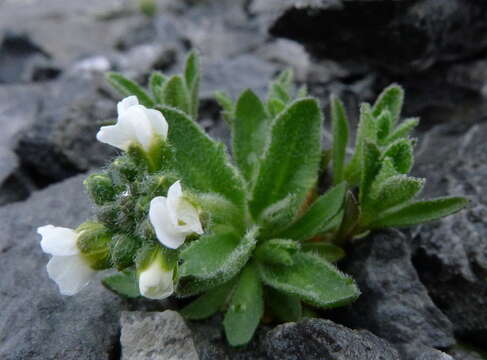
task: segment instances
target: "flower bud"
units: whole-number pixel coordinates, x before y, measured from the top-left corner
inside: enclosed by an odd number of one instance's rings
[[[116,193],[111,179],[108,175],[104,174],[93,174],[86,178],[83,182],[86,188],[94,202],[98,205],[104,205],[105,203],[113,201],[115,198]]]
[[[98,270],[106,269],[111,267],[110,259],[109,246],[111,239],[111,234],[103,224],[92,222],[86,222],[78,227],[77,231],[79,235],[78,234],[77,244],[82,256],[83,256],[93,269]]]
[[[139,292],[145,297],[152,299],[163,299],[168,297],[174,292],[173,274],[175,263],[174,258],[170,252],[166,251],[159,246],[150,248],[146,247],[141,250],[138,255],[138,262],[137,267],[139,279]]]
[[[136,178],[138,173],[138,169],[136,163],[128,156],[124,155],[117,158],[112,162],[109,168],[109,173],[111,177],[114,184],[119,187],[125,187],[125,184],[133,182]]]
[[[122,270],[131,266],[134,265],[136,253],[139,248],[141,244],[139,239],[135,237],[122,234],[118,234],[112,237],[112,241],[110,246],[110,250],[111,260],[113,264],[118,270]]]

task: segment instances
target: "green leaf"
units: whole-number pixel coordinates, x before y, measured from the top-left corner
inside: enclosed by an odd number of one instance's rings
[[[313,99],[305,98],[294,102],[276,118],[271,129],[271,139],[261,164],[250,203],[250,210],[256,220],[266,208],[288,197],[291,190],[293,194],[293,207],[297,209],[304,201],[309,191],[315,184],[317,180],[321,152],[320,135],[321,137],[322,117],[317,101]]]
[[[280,100],[276,98],[272,98],[274,99],[270,99],[267,104],[268,111],[273,119],[275,117],[280,113],[286,108],[286,104]]]
[[[128,79],[122,75],[118,73],[112,72],[108,72],[106,75],[107,82],[124,97],[133,95],[137,97],[140,103],[141,104],[147,107],[152,107],[155,105],[153,100],[145,90],[133,81]]]
[[[340,260],[345,257],[345,253],[343,249],[337,246],[330,243],[322,242],[308,242],[303,244],[302,249],[306,252],[311,252],[318,255],[324,259],[329,262],[334,263]]]
[[[381,155],[380,151],[376,145],[372,143],[365,143],[363,151],[363,159],[361,179],[359,190],[359,203],[364,204],[369,195],[372,185],[375,179],[381,168],[381,163],[380,159]]]
[[[174,154],[171,166],[184,180],[184,184],[189,186],[195,190],[204,193],[215,192],[230,200],[240,207],[243,207],[245,196],[243,181],[236,170],[229,162],[223,145],[215,142],[205,134],[201,128],[185,114],[175,109],[164,107],[158,107],[165,117],[169,125],[168,142],[173,148]]]
[[[361,214],[361,210],[352,192],[348,191],[345,198],[343,214],[341,217],[341,223],[336,236],[334,242],[339,245],[343,245],[354,233],[356,227],[360,219]]]
[[[309,209],[297,220],[281,232],[279,233],[279,237],[292,239],[301,241],[309,239],[323,231],[332,218],[337,215],[343,205],[344,197],[346,190],[346,183],[341,183],[316,199]]]
[[[413,165],[414,160],[413,151],[410,139],[400,139],[390,145],[384,152],[383,157],[388,157],[392,159],[394,164],[395,169],[399,172],[403,174],[407,174],[411,169]]]
[[[285,322],[295,322],[301,319],[302,315],[302,307],[300,299],[296,296],[289,295],[278,291],[270,287],[266,287],[265,290],[266,295],[265,300],[266,305],[269,307],[273,315],[277,317],[280,321]]]
[[[180,311],[181,315],[187,319],[192,320],[199,320],[207,318],[219,311],[224,305],[228,299],[230,293],[235,284],[234,280],[214,288],[202,295],[185,307]]]
[[[383,90],[383,91],[379,96],[373,107],[373,117],[379,117],[384,110],[388,110],[390,112],[392,119],[393,126],[399,119],[403,104],[404,98],[404,90],[399,85],[393,84]]]
[[[135,271],[124,270],[124,271],[106,277],[102,280],[102,284],[107,288],[115,293],[124,297],[131,298],[136,298],[141,296],[139,290],[138,283]]]
[[[327,308],[335,307],[347,304],[356,299],[360,293],[353,280],[339,271],[331,264],[316,255],[303,252],[299,252],[294,257],[294,264],[291,266],[259,264],[259,268],[262,280],[265,284],[285,293],[297,296],[302,300],[312,305]]]
[[[292,256],[300,249],[300,244],[295,241],[286,239],[272,239],[264,242],[256,248],[254,257],[262,261],[271,264],[275,264],[292,265],[293,261]]]
[[[284,86],[283,86],[279,83],[273,83],[272,85],[271,83],[270,91],[268,96],[269,100],[275,99],[279,100],[285,104],[289,103],[291,100],[291,98]]]
[[[369,228],[373,229],[389,227],[403,227],[431,221],[439,219],[457,212],[464,208],[468,203],[467,199],[460,197],[444,197],[431,200],[414,202],[398,209],[392,209],[383,213],[379,218],[369,225]]]
[[[229,234],[217,234],[204,236],[193,242],[186,248],[181,251],[180,258],[183,262],[179,269],[181,278],[178,285],[177,293],[182,296],[194,295],[224,283],[234,277],[245,265],[249,259],[256,244],[256,237],[257,233],[256,229],[252,229],[240,240]]]
[[[262,153],[265,145],[268,133],[268,126],[267,115],[265,111],[264,106],[256,94],[249,90],[247,90],[242,93],[237,102],[235,114],[235,118],[232,124],[233,156],[248,184],[251,185],[259,165],[259,157]]]
[[[343,181],[344,177],[344,171],[346,151],[347,143],[348,143],[349,129],[348,121],[345,109],[342,102],[337,97],[331,96],[331,115],[332,123],[333,145],[333,181],[335,185]]]
[[[417,178],[409,177],[405,175],[400,175],[391,177],[384,181],[380,187],[379,193],[377,198],[375,201],[376,206],[375,207],[378,212],[401,204],[409,201],[415,197],[423,188],[425,180]]]
[[[385,109],[379,116],[376,121],[377,127],[377,136],[378,140],[381,145],[386,138],[387,138],[390,133],[392,129],[393,124],[392,123],[392,116],[389,110]]]
[[[355,149],[354,153],[345,171],[345,177],[348,182],[353,185],[357,184],[360,181],[362,168],[364,143],[376,143],[377,139],[377,129],[374,118],[372,115],[369,104],[362,104],[360,110],[360,119],[357,131]]]
[[[188,90],[184,81],[182,77],[178,75],[174,75],[167,80],[162,88],[161,101],[163,105],[172,107],[178,109],[191,116],[192,114],[190,107],[190,96]]]
[[[214,93],[214,97],[217,102],[222,109],[222,114],[224,119],[227,123],[227,124],[231,125],[235,117],[235,105],[231,97],[227,94],[221,91],[217,91]]]
[[[199,101],[199,86],[200,78],[199,57],[197,51],[192,51],[187,58],[185,66],[184,76],[185,80],[186,86],[189,92],[191,107],[190,112],[193,118],[193,119],[197,119],[198,115]]]
[[[262,317],[264,309],[263,292],[262,285],[260,281],[258,272],[253,264],[249,264],[242,272],[238,281],[237,287],[231,299],[229,308],[225,316],[223,323],[227,339],[230,345],[235,346],[244,345],[250,341]]]
[[[161,94],[162,88],[164,84],[167,80],[167,78],[165,75],[158,71],[154,71],[150,76],[149,81],[149,87],[156,101],[156,103],[161,103]]]
[[[384,144],[389,144],[401,138],[407,137],[412,130],[419,124],[419,118],[411,118],[405,120],[398,126],[396,128],[384,141]]]

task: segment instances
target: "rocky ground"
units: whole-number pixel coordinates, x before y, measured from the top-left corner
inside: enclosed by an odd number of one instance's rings
[[[487,161],[487,98],[487,3],[475,0],[360,1],[356,0],[243,0],[159,1],[159,13],[150,19],[142,14],[132,0],[83,1],[41,0],[0,0],[0,309],[0,359],[30,359],[361,359],[438,359],[477,360],[486,358],[487,346]],[[361,101],[373,99],[388,82],[399,82],[407,88],[406,114],[422,116],[422,124],[418,132],[416,175],[428,177],[426,195],[463,194],[473,200],[470,209],[443,221],[402,232],[393,230],[373,235],[355,244],[340,267],[355,277],[364,295],[351,307],[322,313],[325,319],[311,319],[275,326],[262,326],[250,346],[233,350],[226,345],[217,317],[207,321],[186,323],[172,310],[156,313],[150,311],[174,309],[177,304],[122,301],[96,283],[75,297],[61,297],[44,269],[48,257],[42,254],[35,228],[48,223],[74,227],[91,215],[91,207],[80,183],[88,170],[102,166],[115,152],[94,139],[98,127],[114,118],[117,96],[104,84],[103,71],[117,70],[140,82],[154,69],[171,73],[180,69],[186,52],[194,46],[201,51],[203,64],[201,124],[215,137],[225,141],[229,135],[212,97],[213,90],[224,89],[234,96],[249,86],[264,95],[267,82],[282,68],[293,66],[299,82],[307,84],[326,110],[329,93],[336,93],[354,110]]]

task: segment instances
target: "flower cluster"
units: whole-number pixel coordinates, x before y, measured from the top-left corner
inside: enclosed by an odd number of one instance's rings
[[[44,252],[53,255],[47,266],[48,274],[57,284],[62,295],[74,295],[90,282],[95,274],[95,269],[90,262],[90,256],[83,252],[78,241],[79,237],[84,233],[89,236],[90,229],[85,226],[77,230],[49,225],[38,227],[38,233],[42,236],[41,245]],[[139,104],[137,97],[130,96],[117,103],[118,119],[115,125],[102,127],[97,134],[97,139],[102,142],[126,151],[134,147],[141,147],[145,153],[149,153],[153,147],[164,146],[161,142],[165,142],[167,138],[168,124],[161,112],[151,109]],[[192,234],[203,234],[203,229],[199,217],[199,210],[185,198],[179,179],[168,188],[167,196],[157,196],[150,200],[149,218],[158,240],[163,247],[171,249],[176,249],[182,245],[187,237]],[[165,258],[163,249],[154,248],[151,256],[151,260],[147,262],[145,267],[138,269],[139,281],[139,291],[143,296],[153,299],[163,299],[173,294],[173,275],[174,269]]]

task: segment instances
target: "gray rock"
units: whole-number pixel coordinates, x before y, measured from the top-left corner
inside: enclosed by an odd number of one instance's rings
[[[28,177],[24,176],[18,168],[18,160],[15,154],[9,148],[0,147],[0,206],[8,203],[26,199],[34,188],[34,186]]]
[[[264,344],[268,359],[285,360],[297,360],[301,359],[314,360],[324,359],[331,360],[399,360],[399,356],[396,350],[388,343],[365,330],[356,331],[323,319],[308,319],[295,323],[288,323],[278,326],[267,334]]]
[[[42,101],[42,108],[34,125],[22,132],[15,150],[21,160],[22,164],[32,170],[36,176],[44,178],[44,182],[58,181],[94,167],[102,166],[115,152],[112,148],[96,141],[96,134],[100,126],[115,121],[116,115],[116,105],[114,100],[105,96],[100,90],[104,85],[103,75],[96,73],[83,73],[78,75],[72,74],[68,75],[53,83],[47,89]]]
[[[485,358],[486,354],[484,353],[477,352],[477,349],[472,349],[466,346],[461,346],[459,345],[449,350],[449,354],[455,358],[453,359],[460,360],[485,360]]]
[[[190,331],[186,325],[182,317],[175,311],[167,310],[163,312],[122,312],[121,321],[121,325],[122,329],[121,334],[122,360],[197,360],[199,359],[194,346]]]
[[[11,83],[47,80],[53,79],[59,75],[60,70],[50,63],[50,56],[42,49],[37,45],[33,43],[27,35],[14,33],[6,33],[0,46],[0,83]]]
[[[439,128],[430,134],[425,144],[421,149],[416,175],[428,177],[429,185],[426,190],[426,195],[465,195],[471,199],[471,204],[467,210],[438,222],[419,227],[415,233],[415,250],[413,260],[422,281],[426,286],[433,300],[451,320],[454,326],[455,333],[472,341],[477,340],[483,347],[487,333],[487,284],[485,280],[487,273],[487,224],[485,220],[487,215],[487,195],[485,191],[487,184],[487,165],[485,161],[487,128],[486,124],[474,125],[468,132],[461,136],[454,130],[454,126],[446,126]]]
[[[227,59],[221,59],[217,61],[211,61],[203,58],[202,68],[201,95],[202,99],[207,99],[213,96],[214,91],[221,90],[228,92],[229,95],[235,98],[244,90],[248,88],[252,89],[258,94],[262,96],[266,95],[267,86],[269,82],[277,72],[279,67],[267,61],[262,60],[251,55],[241,55],[236,57]]]
[[[342,269],[356,279],[358,285],[362,293],[358,300],[344,310],[345,314],[344,319],[345,324],[353,328],[364,328],[385,339],[399,347],[405,359],[416,359],[419,355],[417,350],[423,347],[444,348],[454,344],[452,325],[448,319],[435,305],[430,298],[426,289],[420,281],[417,273],[411,262],[411,253],[408,246],[408,238],[398,231],[392,230],[374,234],[364,239],[357,241],[349,252]]]
[[[0,209],[0,271],[2,278],[0,285],[0,307],[2,311],[0,318],[0,358],[7,360],[28,359],[98,359],[112,359],[117,348],[119,326],[118,324],[121,301],[97,283],[92,284],[75,296],[71,297],[61,296],[54,282],[49,279],[45,267],[49,258],[41,250],[39,244],[40,238],[36,231],[36,227],[50,223],[62,226],[75,227],[92,215],[91,205],[83,190],[82,181],[84,177],[80,176],[33,194],[28,201],[7,205]]]
[[[396,72],[409,74],[411,70],[423,70],[439,62],[459,60],[475,55],[487,47],[487,40],[481,36],[487,29],[486,14],[487,4],[483,2],[455,0],[382,1],[370,1],[354,0],[348,1],[336,0],[308,1],[296,0],[283,11],[280,5],[275,12],[281,13],[276,20],[270,22],[269,28],[271,33],[276,36],[286,37],[303,43],[316,56],[341,60],[356,59]]]

